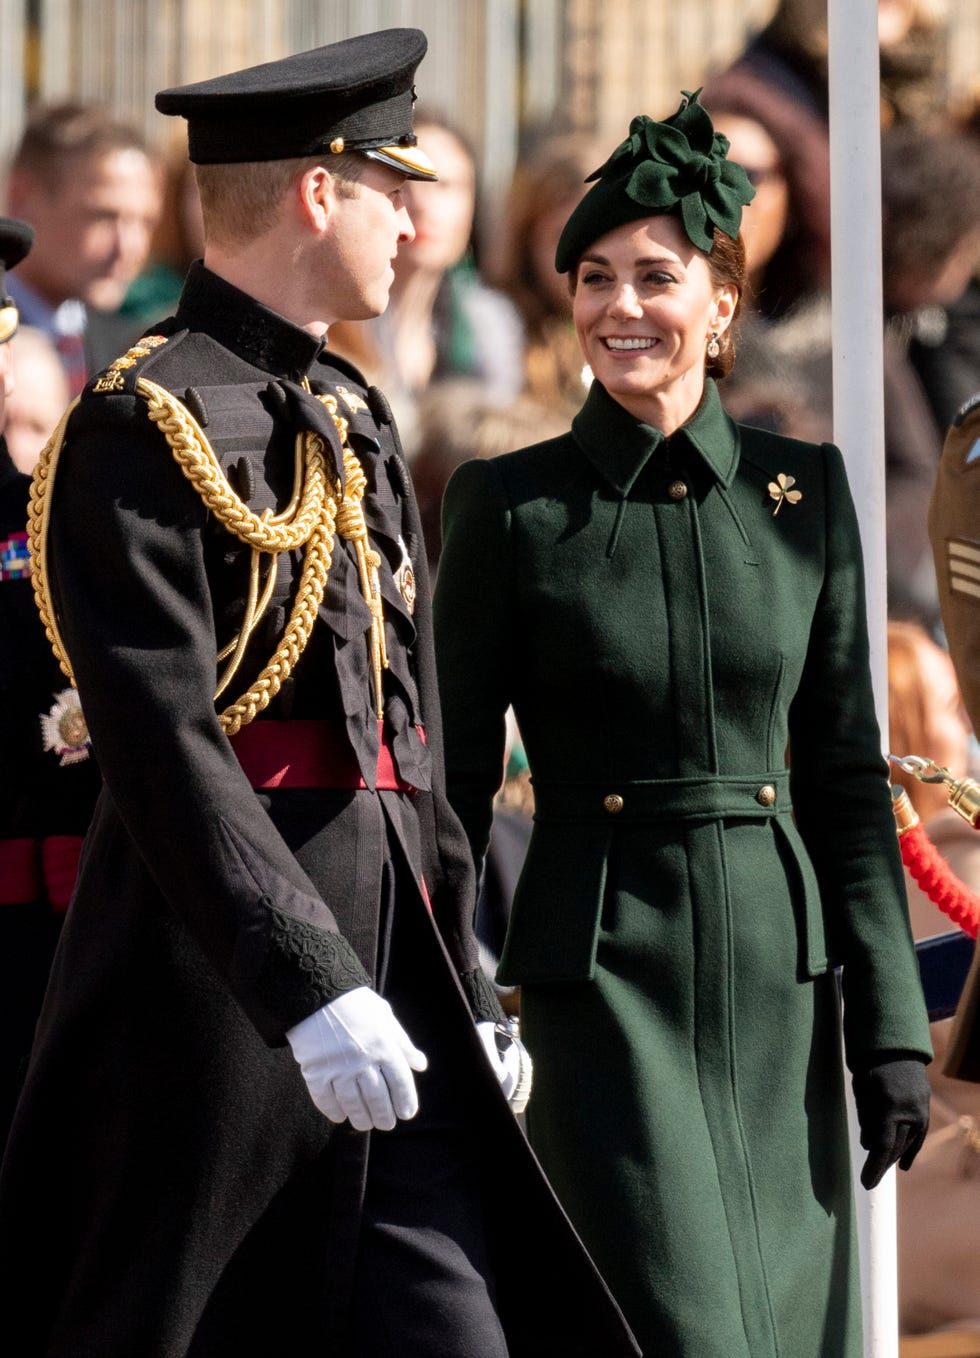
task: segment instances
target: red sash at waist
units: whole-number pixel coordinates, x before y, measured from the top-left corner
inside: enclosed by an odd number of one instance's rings
[[[47,836],[42,839],[22,838],[0,840],[0,905],[29,903],[46,895],[52,908],[59,913],[67,909],[76,879],[82,843],[82,836]]]
[[[55,911],[61,913],[67,910],[77,877],[83,839],[79,836],[47,836],[41,843],[41,853],[42,869],[49,902]]]
[[[232,747],[252,787],[258,790],[281,788],[323,788],[366,789],[366,785],[343,723],[323,720],[259,720],[251,723],[230,738]],[[376,790],[414,791],[413,786],[398,776],[392,753],[379,720],[380,745],[376,770]]]
[[[43,893],[38,841],[32,838],[0,839],[0,904],[18,904],[33,901]]]

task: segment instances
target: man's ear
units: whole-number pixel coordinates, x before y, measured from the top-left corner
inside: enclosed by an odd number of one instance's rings
[[[49,197],[51,193],[37,176],[29,170],[22,167],[10,171],[7,184],[7,211],[11,215],[26,220],[33,220],[43,199]]]
[[[325,231],[335,203],[335,194],[332,177],[325,167],[317,164],[303,172],[296,184],[296,199],[298,208],[303,218],[319,232]]]

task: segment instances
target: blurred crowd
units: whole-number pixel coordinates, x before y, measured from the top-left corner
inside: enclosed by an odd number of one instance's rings
[[[438,111],[419,107],[415,121],[418,140],[439,169],[440,181],[406,186],[416,237],[398,253],[389,310],[375,320],[332,327],[329,342],[386,392],[395,413],[415,479],[433,577],[439,565],[441,498],[450,474],[466,458],[487,458],[564,432],[590,382],[573,329],[566,281],[553,269],[557,236],[606,152],[596,139],[558,125],[525,129],[512,182],[502,203],[479,202],[480,165],[466,136]],[[925,517],[945,433],[959,407],[980,388],[980,106],[953,107],[948,96],[945,31],[929,0],[880,0],[887,567],[892,741],[964,774],[974,769],[975,751],[942,635]],[[183,146],[157,147],[100,107],[68,102],[34,108],[7,170],[4,212],[34,225],[36,245],[8,282],[22,322],[13,347],[16,386],[9,403],[6,436],[15,466],[29,472],[69,399],[176,303],[187,267],[204,249],[195,182]],[[832,440],[829,155],[826,25],[823,0],[782,0],[773,17],[727,68],[708,74],[701,99],[757,191],[743,219],[752,293],[742,311],[735,369],[720,385],[722,401],[734,419],[809,440]],[[491,971],[506,925],[508,896],[524,849],[532,800],[517,732],[513,735],[479,931]],[[968,885],[980,890],[980,842],[918,783],[911,788],[942,850]],[[921,1258],[903,1273],[905,1323],[912,1330],[980,1319],[980,1301],[922,1302]],[[945,921],[910,883],[910,906],[917,936],[942,932]],[[959,1203],[953,1173],[930,1185],[932,1213],[938,1192]],[[930,1169],[925,1155],[907,1179],[911,1196]],[[950,1219],[976,1225],[977,1216],[954,1209]],[[980,1107],[950,1115],[971,1120]]]
[[[433,564],[438,554],[438,508],[442,487],[458,459],[497,453],[555,432],[578,409],[587,387],[565,281],[552,267],[558,233],[605,154],[595,137],[556,124],[524,128],[513,179],[501,202],[479,202],[480,167],[469,139],[436,109],[418,109],[415,130],[440,172],[439,183],[410,186],[415,239],[399,253],[390,308],[374,321],[334,326],[330,342],[386,391],[422,489]],[[880,0],[883,259],[889,601],[892,611],[938,633],[938,612],[925,532],[925,508],[943,435],[959,405],[975,392],[980,371],[980,115],[975,107],[954,107],[949,100],[945,29],[933,0]],[[186,268],[204,247],[195,181],[182,144],[150,147],[139,134],[96,106],[65,104],[33,109],[9,167],[5,211],[34,225],[38,242],[12,284],[22,323],[10,436],[17,465],[27,469],[69,395],[175,304]],[[814,440],[832,437],[827,39],[824,0],[782,0],[773,17],[726,69],[708,73],[702,100],[757,190],[744,222],[752,295],[743,306],[735,371],[722,385],[722,399],[734,418]]]

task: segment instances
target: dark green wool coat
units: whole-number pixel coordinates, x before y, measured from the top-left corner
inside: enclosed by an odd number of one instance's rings
[[[861,1354],[860,1311],[834,965],[843,965],[845,1054],[854,1069],[888,1048],[930,1053],[869,674],[859,536],[840,453],[731,423],[710,380],[699,411],[670,438],[634,419],[596,383],[567,436],[458,470],[448,490],[435,616],[450,795],[478,857],[484,854],[502,762],[505,708],[513,703],[534,777],[537,819],[498,977],[522,986],[525,1035],[536,1064],[528,1130],[536,1150],[647,1354],[682,1358],[835,1358]],[[768,487],[781,473],[795,478],[799,501],[773,500]]]

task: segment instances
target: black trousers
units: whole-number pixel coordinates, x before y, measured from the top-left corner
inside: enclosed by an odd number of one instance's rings
[[[416,1076],[421,1108],[414,1119],[397,1123],[392,1132],[371,1132],[366,1192],[355,1281],[351,1358],[507,1358],[508,1350],[497,1312],[492,1260],[486,1231],[482,1163],[487,1152],[473,1109],[474,1055],[453,1015],[452,982],[413,886],[401,864],[386,875],[386,937],[383,942],[380,988],[412,1040],[429,1058],[429,1070]]]

